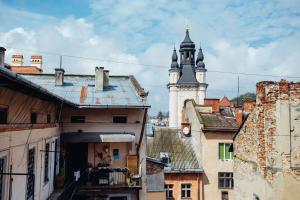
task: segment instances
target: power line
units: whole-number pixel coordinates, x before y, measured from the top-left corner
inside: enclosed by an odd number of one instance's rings
[[[25,51],[29,51],[33,52],[46,54],[51,55],[66,57],[80,59],[89,60],[93,60],[97,61],[113,63],[130,65],[143,66],[151,67],[162,68],[167,69],[167,66],[163,65],[152,64],[140,63],[128,62],[120,60],[107,59],[99,58],[88,57],[71,55],[52,52],[46,51],[37,50],[11,47],[6,47],[8,48],[20,50]],[[253,76],[266,77],[281,78],[300,79],[300,76],[279,75],[267,74],[251,73],[235,72],[229,71],[213,70],[209,70],[206,72],[210,73],[214,73],[227,74],[236,75]]]

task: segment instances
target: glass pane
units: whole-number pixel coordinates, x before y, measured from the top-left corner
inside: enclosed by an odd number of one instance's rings
[[[224,158],[224,143],[219,143],[219,159],[223,160]]]
[[[225,149],[225,157],[226,159],[230,159],[230,154],[229,150],[230,144],[226,144]]]

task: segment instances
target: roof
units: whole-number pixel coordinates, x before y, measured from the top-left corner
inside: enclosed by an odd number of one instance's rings
[[[182,74],[179,79],[177,83],[178,84],[191,84],[195,85],[199,84],[196,78],[195,73],[195,72],[192,65],[183,65],[182,68]]]
[[[74,106],[72,103],[64,99],[45,89],[25,78],[20,75],[15,73],[4,67],[0,67],[0,79],[4,86],[8,88],[14,89],[19,91],[30,95],[41,99],[53,100],[61,102],[63,102],[69,105]]]
[[[177,130],[177,129],[164,128],[154,129],[154,137],[147,137],[147,156],[156,159],[160,159],[160,152],[166,152],[170,154],[171,165],[170,168],[166,168],[164,172],[183,172],[181,173],[188,172],[186,173],[193,172],[200,172],[204,171],[197,160],[195,153],[192,148],[191,138],[181,138]]]
[[[236,131],[239,127],[234,117],[231,117],[225,116],[219,113],[200,113],[200,116],[202,120],[204,126],[203,130],[205,130],[210,131],[208,130],[215,131],[219,130],[224,131]]]
[[[109,76],[109,86],[105,87],[103,91],[95,90],[95,75],[84,75],[64,74],[64,86],[55,86],[55,74],[22,74],[22,78],[23,77],[44,88],[48,91],[66,100],[71,102],[79,107],[86,108],[91,108],[95,107],[99,108],[104,107],[115,107],[117,108],[124,107],[128,108],[133,107],[150,107],[144,99],[145,93],[136,80],[131,76]]]

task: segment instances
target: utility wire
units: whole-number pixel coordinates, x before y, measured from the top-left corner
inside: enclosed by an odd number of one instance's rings
[[[90,57],[78,56],[66,54],[59,53],[47,51],[36,50],[24,48],[20,48],[10,47],[8,45],[7,49],[8,48],[25,51],[29,51],[33,52],[46,54],[51,55],[66,57],[80,59],[89,60],[102,61],[100,62],[116,63],[121,64],[132,65],[141,66],[154,67],[167,69],[168,68],[164,65],[151,64],[141,63],[128,62],[120,60],[109,59],[97,58]],[[235,72],[229,71],[213,70],[209,70],[206,72],[213,73],[228,74],[235,75],[254,76],[264,77],[283,78],[299,78],[300,80],[300,76],[279,75],[267,74],[251,73]]]

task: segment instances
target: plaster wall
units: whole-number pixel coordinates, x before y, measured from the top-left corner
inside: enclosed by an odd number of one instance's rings
[[[299,123],[300,111],[300,83],[290,83],[283,80],[279,82],[262,82],[257,84],[257,95],[256,104],[253,110],[250,114],[246,122],[241,129],[234,142],[235,157],[234,164],[234,168],[236,184],[236,196],[238,200],[243,199],[252,199],[256,196],[260,199],[272,199],[285,200],[300,199],[299,189],[300,185],[300,141],[299,136],[300,127]]]
[[[199,200],[203,200],[203,188],[202,175],[200,174],[194,174],[182,173],[178,174],[174,173],[165,173],[165,184],[172,184],[173,186],[173,194],[174,200],[179,200],[183,199],[181,196],[181,185],[184,184],[191,184],[191,198],[186,198],[188,199]]]
[[[47,199],[53,190],[54,170],[54,153],[49,153],[49,181],[44,183],[44,164],[45,152],[40,151],[45,149],[46,142],[50,144],[50,150],[55,151],[54,141],[59,138],[59,127],[54,123],[55,109],[55,105],[49,102],[38,99],[24,94],[0,87],[0,96],[6,98],[0,98],[0,106],[8,109],[8,115],[7,124],[0,125],[0,156],[6,158],[6,164],[5,171],[8,173],[11,166],[11,172],[16,173],[27,173],[27,162],[28,150],[31,148],[35,148],[35,167],[34,171],[35,177],[35,199],[39,199],[42,200]],[[26,184],[27,177],[22,175],[12,175],[11,198],[13,200],[25,199],[27,183]],[[4,179],[5,184],[4,197],[5,200],[9,198],[9,176],[5,176]],[[32,111],[37,112],[37,124],[30,124],[30,114]],[[47,124],[46,121],[48,113],[51,113],[52,123]]]

